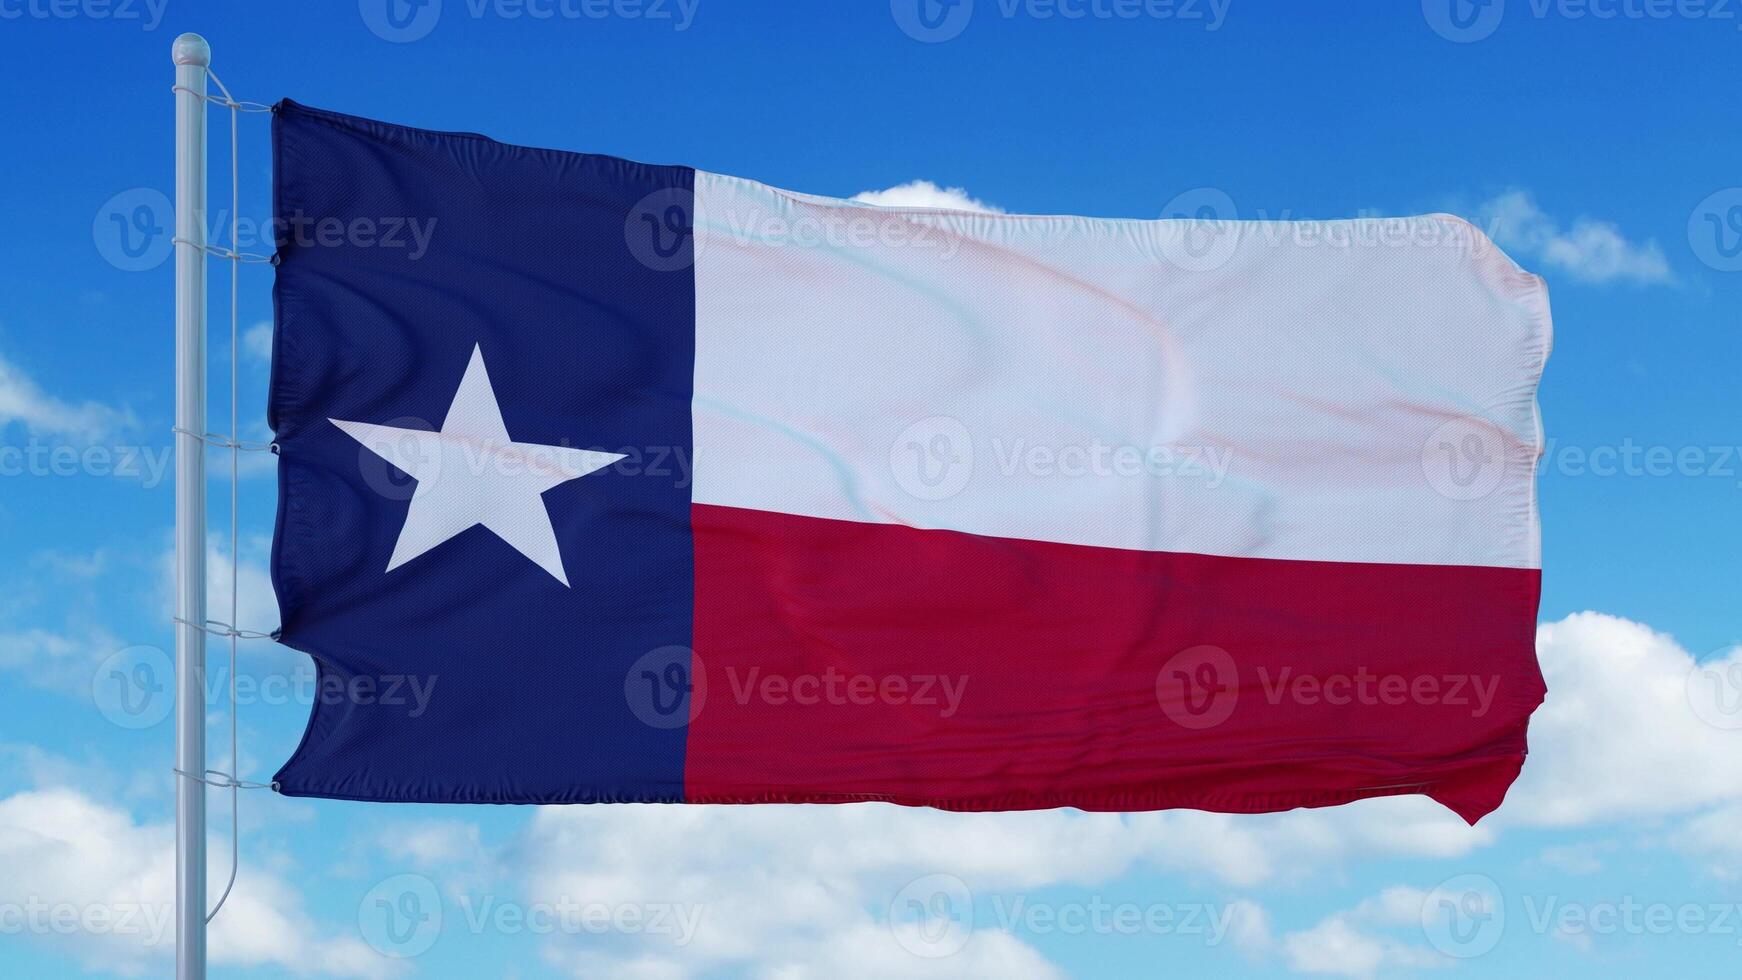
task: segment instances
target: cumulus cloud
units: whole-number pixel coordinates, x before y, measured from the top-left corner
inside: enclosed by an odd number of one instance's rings
[[[34,556],[27,564],[37,580],[19,587],[28,594],[0,606],[0,670],[14,673],[34,685],[77,696],[91,696],[94,675],[109,656],[134,645],[100,622],[133,579],[153,580],[139,571],[150,568],[151,558],[114,561],[104,554],[77,568],[65,563],[73,560],[49,554]],[[244,543],[245,555],[236,571],[239,601],[238,620],[243,629],[269,632],[278,625],[278,608],[264,556],[270,542],[259,539]],[[220,620],[229,619],[232,559],[227,550],[214,542],[208,549],[208,617]],[[155,554],[158,574],[154,591],[148,583],[141,595],[166,617],[173,607],[174,551],[166,550]],[[252,652],[251,666],[277,669],[304,662],[303,654],[264,644]],[[56,586],[52,589],[39,588],[44,582]],[[59,608],[48,608],[51,597]]]
[[[1430,950],[1367,931],[1344,916],[1333,916],[1306,930],[1289,934],[1284,940],[1284,952],[1290,968],[1298,972],[1366,978],[1398,970],[1443,964]]]
[[[236,585],[238,627],[245,630],[269,632],[277,628],[279,617],[277,602],[265,556],[269,553],[270,541],[264,537],[242,540],[243,554],[240,563],[232,570],[232,557],[223,543],[209,540],[207,551],[207,614],[209,618],[227,621],[230,615],[232,577]],[[160,607],[166,611],[174,608],[175,558],[173,549],[166,549],[158,555],[158,591]]]
[[[22,425],[31,435],[90,443],[99,442],[135,424],[131,414],[93,401],[75,403],[62,400],[47,393],[19,366],[0,355],[0,428],[13,424]]]
[[[611,956],[640,976],[672,976],[753,966],[763,975],[780,977],[981,976],[1050,977],[1057,973],[1017,929],[970,928],[958,944],[939,949],[923,924],[905,919],[902,897],[932,878],[961,883],[968,908],[951,907],[957,921],[973,923],[975,910],[988,911],[994,893],[1064,883],[1087,884],[1117,875],[1129,866],[1135,852],[1123,817],[1049,811],[1009,814],[954,814],[868,804],[847,806],[545,808],[536,815],[518,851],[530,856],[524,869],[530,893],[547,902],[580,895],[626,907],[693,902],[702,922],[688,942],[646,934]],[[580,975],[605,955],[590,941],[557,954]],[[1243,940],[1263,926],[1245,905],[1235,929]]]
[[[1702,664],[1671,637],[1636,621],[1585,611],[1539,627],[1536,646],[1549,691],[1530,725],[1530,758],[1497,817],[1502,824],[1573,826],[1640,816],[1654,817],[1678,815],[1721,803],[1742,801],[1742,730],[1723,727],[1722,702],[1703,703],[1699,679],[1707,671],[1726,677],[1732,664],[1742,665],[1742,651],[1731,651],[1726,659]]]
[[[1332,914],[1311,928],[1286,935],[1281,943],[1284,956],[1290,968],[1298,972],[1365,978],[1416,968],[1450,965],[1447,958],[1424,946],[1398,938],[1384,930],[1411,929],[1419,936],[1430,893],[1406,886],[1392,887],[1350,909]]]
[[[407,861],[418,867],[424,868],[461,863],[482,862],[488,860],[477,824],[459,820],[423,820],[395,824],[379,835],[377,843],[384,854]]]
[[[1673,843],[1701,863],[1706,870],[1718,877],[1728,880],[1742,879],[1742,804],[1731,804],[1704,813],[1690,820],[1674,834]]]
[[[236,588],[238,625],[244,629],[269,632],[278,626],[278,606],[270,575],[262,554],[269,546],[264,540],[244,543],[244,555],[232,571],[233,557],[222,547],[216,544],[209,546],[207,561],[209,615],[222,619],[229,616],[232,581],[234,576]],[[173,588],[173,551],[168,556],[171,588]]]
[[[1597,853],[1605,846],[1599,842],[1580,842],[1572,844],[1544,848],[1538,858],[1544,864],[1562,873],[1570,875],[1584,875],[1595,874],[1603,869],[1603,863]]]
[[[680,947],[643,935],[613,953],[559,948],[560,961],[578,973],[598,968],[601,956],[640,975],[662,976],[751,965],[774,976],[809,976],[840,960],[828,952],[850,942],[863,949],[856,962],[881,965],[867,975],[931,969],[933,962],[904,948],[901,931],[916,926],[890,918],[901,890],[932,875],[962,882],[979,912],[1016,909],[1014,894],[1030,907],[1050,900],[1045,888],[1092,887],[1138,869],[1177,873],[1197,883],[1178,901],[1212,909],[1218,924],[1200,938],[1249,954],[1273,949],[1270,919],[1262,905],[1225,892],[1268,881],[1299,879],[1352,858],[1376,855],[1457,856],[1489,841],[1490,830],[1471,827],[1427,799],[1384,798],[1329,810],[1239,816],[1186,811],[1124,815],[1067,811],[959,814],[868,803],[830,807],[691,807],[549,808],[540,811],[515,849],[530,894],[547,903],[578,894],[630,907],[678,901],[698,903],[703,920],[692,941]],[[1050,975],[1020,926],[997,929],[983,919],[964,947],[945,959],[948,975]]]
[[[903,208],[926,208],[995,213],[1003,213],[1003,209],[975,198],[961,187],[943,187],[923,178],[881,190],[868,190],[855,195],[851,200],[877,206]]]
[[[8,928],[59,946],[89,968],[131,976],[163,973],[173,956],[174,834],[171,823],[142,823],[126,811],[62,786],[22,791],[0,801],[0,901],[9,911]],[[300,893],[281,879],[245,863],[225,908],[212,924],[209,954],[214,965],[277,966],[294,973],[367,978],[394,976],[398,970],[354,937],[322,935],[303,911]],[[214,886],[221,887],[224,868],[213,868]]]
[[[1234,948],[1251,956],[1269,951],[1274,941],[1272,936],[1270,915],[1264,907],[1251,900],[1239,899],[1229,904],[1229,939]]]
[[[1241,815],[1179,810],[1131,815],[1131,840],[1145,862],[1160,869],[1200,876],[1243,887],[1279,880],[1300,880],[1326,868],[1369,857],[1457,858],[1492,842],[1496,833],[1489,821],[1473,828],[1442,806],[1424,797],[1399,796],[1362,800],[1338,808],[1301,810],[1273,814]]]
[[[1676,281],[1661,248],[1655,240],[1631,241],[1613,223],[1583,216],[1566,225],[1543,211],[1526,191],[1512,190],[1486,201],[1476,209],[1477,221],[1499,245],[1569,274],[1573,279],[1596,284],[1619,282],[1641,284],[1667,284]]]
[[[242,333],[241,342],[242,353],[246,358],[264,365],[270,362],[272,354],[273,326],[272,321],[261,321],[250,326]]]
[[[34,627],[0,630],[0,670],[15,672],[33,684],[71,695],[89,695],[93,673],[104,658],[126,645],[102,627],[77,618],[60,629]]]
[[[84,555],[46,552],[16,558],[0,586],[0,670],[16,675],[32,685],[71,695],[89,697],[94,673],[105,658],[127,645],[102,623],[106,602],[115,599],[116,591],[104,585],[115,570],[113,554],[102,550]]]

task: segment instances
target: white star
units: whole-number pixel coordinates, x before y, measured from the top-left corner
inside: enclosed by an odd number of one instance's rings
[[[480,348],[476,346],[439,432],[328,419],[364,446],[418,482],[387,571],[395,569],[475,525],[483,525],[568,587],[568,582],[555,534],[541,494],[562,483],[587,475],[625,457],[620,454],[514,442],[507,433]]]

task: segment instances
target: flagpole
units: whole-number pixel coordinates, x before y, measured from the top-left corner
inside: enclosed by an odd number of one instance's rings
[[[205,639],[206,603],[204,434],[206,430],[206,103],[210,45],[196,33],[178,36],[172,48],[176,72],[176,451],[177,464],[175,534],[176,602],[176,932],[177,980],[206,980],[206,926]]]

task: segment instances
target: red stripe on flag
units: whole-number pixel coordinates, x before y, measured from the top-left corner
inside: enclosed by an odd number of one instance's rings
[[[686,799],[692,802],[834,802],[873,800],[967,810],[1072,806],[1091,810],[1194,809],[1251,813],[1336,804],[1371,796],[1424,792],[1472,822],[1498,806],[1524,758],[1527,719],[1545,692],[1532,643],[1541,573],[1533,569],[1292,561],[1117,550],[695,505],[695,682],[686,759]]]

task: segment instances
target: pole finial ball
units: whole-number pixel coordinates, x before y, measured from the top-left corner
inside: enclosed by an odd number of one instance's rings
[[[172,50],[173,62],[179,65],[196,65],[204,67],[209,66],[211,54],[210,47],[204,38],[194,33],[183,33],[175,39]]]

